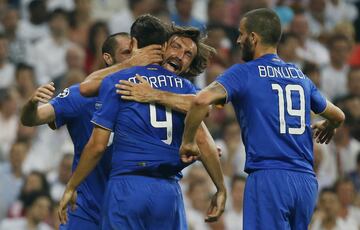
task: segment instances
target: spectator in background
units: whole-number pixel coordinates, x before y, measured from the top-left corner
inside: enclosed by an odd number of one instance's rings
[[[19,29],[19,36],[27,41],[32,44],[33,44],[44,37],[48,36],[49,34],[49,30],[47,22],[47,18],[46,1],[44,0],[33,0],[28,4],[29,18],[28,20],[25,16],[20,22]]]
[[[59,166],[57,172],[50,173],[48,176],[48,180],[50,183],[50,193],[52,200],[56,201],[57,202],[60,200],[63,193],[65,189],[67,183],[71,176],[73,159],[73,153],[67,153],[65,154],[64,154]]]
[[[70,28],[69,39],[73,42],[79,45],[84,48],[86,47],[88,39],[89,34],[89,30],[91,26],[92,22],[92,16],[91,18],[92,8],[92,0],[74,0],[75,6],[75,8],[69,15]]]
[[[86,48],[86,53],[85,70],[87,74],[89,74],[94,71],[105,67],[104,62],[102,58],[102,45],[106,39],[109,35],[109,31],[107,26],[105,22],[99,21],[92,25],[89,31],[87,49]]]
[[[3,33],[5,34],[9,41],[9,60],[14,63],[27,62],[28,60],[27,59],[29,54],[30,46],[30,42],[22,37],[20,35],[21,31],[20,30],[19,17],[19,13],[17,9],[13,8],[8,8],[5,12],[1,20],[1,21],[3,28]]]
[[[281,37],[278,47],[278,55],[286,62],[288,62],[294,64],[300,68],[300,70],[303,66],[303,60],[299,57],[295,51],[300,48],[300,43],[299,39],[296,34],[292,33],[283,33]]]
[[[226,227],[227,230],[233,230],[242,229],[243,227],[243,201],[244,195],[245,181],[246,181],[245,177],[240,176],[235,174],[232,178],[231,185],[231,208],[227,210],[226,211],[224,215]]]
[[[0,88],[6,88],[10,86],[13,82],[14,80],[14,76],[15,68],[13,64],[8,61],[8,56],[9,42],[5,34],[1,33],[0,34]]]
[[[23,218],[7,219],[3,220],[0,224],[0,230],[28,230],[32,229],[41,230],[50,230],[54,229],[44,222],[49,216],[52,204],[51,199],[48,194],[39,192],[32,192],[27,194],[24,198],[24,205],[25,215]]]
[[[356,226],[356,222],[352,219],[344,220],[339,217],[338,218],[338,214],[340,207],[339,199],[336,194],[334,190],[330,188],[325,188],[320,192],[319,199],[319,204],[320,210],[317,211],[319,215],[314,215],[313,222],[309,230],[339,229],[337,230],[354,230],[358,229]]]
[[[293,33],[299,38],[300,46],[295,52],[297,53],[298,57],[306,61],[316,63],[320,68],[324,65],[329,64],[329,54],[327,49],[320,43],[318,41],[311,38],[309,32],[309,27],[307,19],[305,15],[305,11],[302,9],[294,12],[294,16],[289,28],[289,32]]]
[[[305,62],[302,68],[303,73],[312,80],[316,87],[319,88],[320,88],[321,80],[320,68],[315,64],[314,63],[306,62]]]
[[[311,36],[315,38],[319,38],[319,37],[327,34],[332,30],[334,26],[326,17],[327,16],[325,10],[326,4],[326,0],[310,0],[308,4],[308,11],[306,12],[306,16],[308,20],[309,26],[309,31]]]
[[[17,112],[17,108],[18,104],[17,97],[18,97],[16,91],[13,89],[0,89],[0,125],[2,132],[0,132],[0,161],[7,160],[9,151],[12,144],[15,140],[18,127],[19,123],[19,118]]]
[[[152,13],[154,5],[152,4],[154,0],[128,0],[128,8],[124,8],[123,10],[116,14],[112,15],[112,17],[110,18],[108,26],[111,34],[117,33],[122,31],[130,33],[130,29],[132,24],[138,16],[148,13]]]
[[[36,88],[36,79],[33,67],[29,65],[23,63],[19,63],[16,67],[15,76],[15,81],[16,79],[15,86],[19,95],[19,107],[22,107],[24,103],[25,103],[35,90]]]
[[[340,208],[338,212],[338,217],[339,217],[344,221],[350,223],[356,223],[357,230],[360,226],[360,209],[354,206],[353,204],[355,197],[355,190],[351,180],[347,178],[346,179],[342,179],[338,180],[335,186],[336,192],[340,202]]]
[[[16,200],[19,194],[23,181],[23,177],[22,164],[27,154],[28,149],[28,145],[23,142],[16,142],[12,145],[9,156],[9,162],[1,163],[0,166],[0,220],[6,217],[7,211],[12,203]]]
[[[67,14],[64,10],[60,9],[55,9],[49,16],[49,26],[51,32],[49,36],[44,37],[36,43],[33,49],[32,54],[32,63],[35,68],[37,78],[38,76],[37,82],[40,84],[44,84],[51,81],[66,71],[65,55],[67,50],[70,47],[71,43],[68,39],[67,32],[68,34],[68,23]],[[52,53],[49,56],[49,50]]]
[[[193,0],[175,0],[175,2],[176,12],[171,15],[171,21],[175,23],[176,25],[181,26],[190,26],[195,27],[204,32],[205,28],[205,27],[204,23],[198,20],[192,16]]]
[[[354,4],[349,1],[343,0],[329,0],[326,2],[325,15],[326,13],[326,18],[332,25],[336,25],[345,21],[346,22],[354,22],[355,20],[358,16],[358,11]]]
[[[317,144],[319,143],[314,143],[314,171],[318,180],[318,191],[320,191],[324,188],[333,186],[336,181],[338,175],[336,161],[335,154],[329,150],[328,146]]]
[[[33,172],[29,173],[25,179],[19,194],[18,200],[13,203],[10,207],[8,211],[8,217],[12,218],[16,218],[21,217],[25,215],[25,210],[26,200],[29,195],[33,192],[39,192],[45,194],[49,196],[49,185],[44,174],[38,171],[31,171]]]
[[[350,129],[352,122],[348,116],[344,124],[338,129],[336,134],[334,135],[333,142],[329,144],[329,147],[336,157],[338,176],[341,177],[355,170],[356,168],[356,163],[357,155],[360,150],[360,142],[355,139],[355,138],[351,136]]]
[[[63,89],[64,82],[69,72],[81,72],[82,74],[86,74],[84,73],[85,67],[85,62],[86,54],[83,48],[75,44],[71,44],[73,45],[70,45],[66,52],[65,59],[66,65],[66,69],[64,73],[63,73],[59,76],[55,78],[53,82],[54,82],[56,90],[55,94],[56,94],[60,93]]]
[[[356,67],[352,67],[348,73],[348,82],[347,86],[349,95],[351,96],[360,97],[360,66]]]
[[[350,175],[348,175],[352,182],[357,193],[358,192],[359,194],[360,190],[360,152],[358,153],[357,154],[356,165],[356,169],[353,171],[348,174]]]
[[[276,12],[280,19],[280,20],[283,30],[287,30],[288,27],[293,18],[294,14],[293,10],[291,8],[287,3],[289,2],[285,0],[278,0],[273,10]]]
[[[347,94],[347,77],[349,69],[349,65],[347,64],[347,60],[349,56],[351,49],[351,43],[345,35],[339,34],[334,34],[329,38],[328,45],[329,50],[330,54],[330,63],[323,68],[321,72],[321,85],[320,90],[326,95],[329,100],[333,101],[335,98],[343,96]]]

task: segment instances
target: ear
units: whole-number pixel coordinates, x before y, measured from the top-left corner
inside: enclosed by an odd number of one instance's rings
[[[138,49],[138,42],[136,38],[132,37],[131,39],[130,48],[133,52],[134,51]]]
[[[256,45],[260,40],[260,38],[258,34],[254,32],[251,32],[251,36],[250,34],[251,38],[251,42],[254,44],[252,45]]]
[[[103,56],[103,59],[108,66],[111,66],[113,63],[113,59],[109,53],[103,53],[102,58]]]

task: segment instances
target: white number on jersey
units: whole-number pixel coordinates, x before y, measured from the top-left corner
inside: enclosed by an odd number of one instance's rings
[[[166,109],[166,120],[162,121],[158,121],[156,115],[156,107],[154,104],[150,104],[150,119],[151,125],[155,128],[166,128],[166,140],[161,140],[165,143],[169,145],[171,144],[172,140],[173,127],[172,120],[172,112],[170,108],[165,107]]]
[[[304,90],[301,85],[290,84],[285,87],[285,88],[287,108],[287,113],[291,116],[295,116],[300,117],[300,127],[290,127],[288,128],[288,132],[289,134],[293,134],[300,135],[304,133],[305,129],[305,101]],[[278,96],[279,108],[279,117],[280,129],[280,133],[285,134],[286,132],[286,127],[284,103],[284,93],[282,87],[278,84],[272,84],[272,89],[276,91],[277,91]],[[299,93],[300,101],[300,108],[298,109],[294,109],[293,107],[291,95],[294,91]]]

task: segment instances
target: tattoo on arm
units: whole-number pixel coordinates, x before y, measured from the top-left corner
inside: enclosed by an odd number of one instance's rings
[[[216,100],[214,104],[224,104],[226,103],[227,93],[225,89],[222,85],[215,81],[214,81],[205,88],[205,90],[210,92],[215,95],[217,96],[215,97],[220,99]]]

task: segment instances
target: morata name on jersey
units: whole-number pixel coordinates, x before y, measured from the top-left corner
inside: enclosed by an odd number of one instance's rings
[[[258,66],[259,76],[265,78],[263,77],[275,78],[273,77],[280,78],[296,78],[305,79],[306,77],[302,72],[302,71],[294,67],[282,66],[266,66],[260,65]]]
[[[181,78],[172,76],[170,75],[161,75],[157,76],[149,76],[151,77],[145,76],[140,76],[143,78],[150,84],[152,88],[169,87],[183,88],[183,81]],[[127,80],[134,83],[138,83],[138,81],[136,79],[136,77],[132,77]]]

